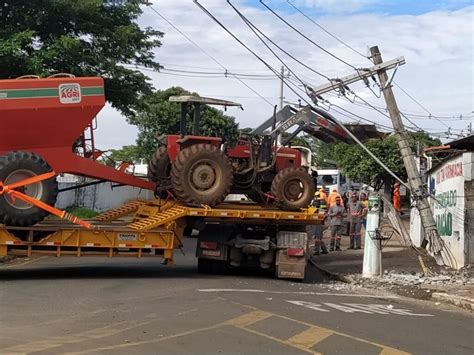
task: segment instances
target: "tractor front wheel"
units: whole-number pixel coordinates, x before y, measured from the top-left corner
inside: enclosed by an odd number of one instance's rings
[[[8,185],[46,173],[51,172],[52,168],[39,156],[30,152],[14,151],[0,157],[0,180],[4,185]],[[7,194],[2,194],[0,197],[0,223],[10,226],[31,226],[43,220],[49,213],[17,198],[16,199]],[[56,201],[58,193],[58,184],[55,177],[16,189],[20,192],[43,202],[49,205],[54,205]]]
[[[304,168],[287,168],[280,171],[275,177],[272,182],[271,191],[277,200],[281,208],[287,210],[299,210],[302,208],[307,208],[310,204],[313,198],[316,189],[314,181]]]
[[[195,144],[181,151],[172,165],[171,172],[171,181],[175,195],[181,202],[193,204],[215,206],[222,202],[229,193],[233,182],[233,174],[231,165],[226,155],[216,147],[208,144]]]

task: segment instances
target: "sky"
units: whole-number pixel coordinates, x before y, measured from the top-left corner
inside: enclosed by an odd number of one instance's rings
[[[407,63],[399,67],[394,76],[394,92],[400,109],[408,118],[403,121],[409,126],[423,129],[448,141],[467,133],[468,125],[473,122],[474,108],[473,50],[474,46],[474,2],[467,0],[292,0],[292,4],[331,34],[324,31],[297,11],[284,0],[266,0],[268,5],[312,41],[335,56],[328,54],[295,32],[270,12],[258,0],[233,0],[233,4],[255,25],[280,46],[309,67],[329,78],[342,77],[356,72],[353,68],[369,67],[373,64],[365,57],[369,47],[377,45],[385,61],[403,56]],[[153,7],[165,20],[149,8],[145,7],[138,23],[143,27],[151,27],[164,33],[161,47],[155,49],[156,60],[166,68],[160,73],[144,71],[157,90],[178,85],[201,95],[241,102],[245,110],[229,107],[227,114],[233,115],[241,127],[254,127],[272,115],[274,105],[280,102],[280,80],[263,64],[241,46],[190,0],[152,0]],[[358,96],[343,97],[333,93],[323,95],[325,99],[359,116],[355,117],[333,106],[328,111],[344,122],[354,123],[372,121],[384,128],[391,126],[390,119],[383,115],[385,103],[378,87],[371,81],[371,91],[361,83],[351,84],[350,88]],[[272,67],[279,69],[282,63],[268,51],[224,0],[199,0],[202,4],[230,30]],[[126,119],[108,105],[98,115],[97,146],[102,149],[116,148],[135,143],[137,128],[126,123]],[[295,62],[284,54],[276,50],[279,57],[292,72],[288,81],[303,100],[309,100],[301,90],[300,80],[314,87],[329,82],[325,78]],[[296,103],[299,97],[285,86],[284,91],[285,102]],[[225,70],[246,75],[242,82],[231,76],[224,77]],[[220,73],[216,75],[189,73],[189,71]],[[368,107],[362,100],[378,108],[382,113]],[[170,23],[186,35],[188,39],[174,29]],[[347,44],[350,49],[333,36]]]

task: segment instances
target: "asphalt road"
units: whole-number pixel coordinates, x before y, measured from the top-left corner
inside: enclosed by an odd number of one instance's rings
[[[128,354],[133,353],[192,354],[300,354],[313,353],[336,354],[474,354],[473,328],[474,324],[472,314],[421,301],[414,301],[387,294],[378,294],[362,289],[353,289],[342,284],[329,284],[314,270],[310,270],[312,278],[321,281],[313,285],[273,279],[267,275],[251,275],[209,276],[197,274],[192,240],[186,240],[187,256],[178,256],[174,267],[162,266],[158,260],[118,258],[106,259],[89,257],[79,258],[41,257],[0,267],[0,354],[31,353],[46,354],[57,353]]]

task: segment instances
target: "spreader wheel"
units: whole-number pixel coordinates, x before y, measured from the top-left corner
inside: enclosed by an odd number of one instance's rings
[[[169,184],[169,182],[171,167],[170,160],[165,146],[160,146],[155,152],[152,157],[148,164],[148,178],[159,185],[165,185]]]
[[[312,178],[304,168],[287,168],[280,171],[275,177],[272,183],[271,190],[272,193],[276,198],[279,203],[281,208],[287,210],[297,210],[308,207],[313,199],[316,188]]]
[[[0,156],[0,181],[5,185],[9,185],[13,183],[47,173],[53,169],[39,156],[31,152],[17,151]],[[11,226],[31,226],[43,220],[49,213],[17,198],[15,199],[6,193],[0,196],[0,223]],[[49,205],[54,205],[58,194],[58,185],[55,177],[45,180],[16,189],[25,194],[41,201]]]
[[[215,206],[222,202],[229,193],[233,182],[233,174],[231,165],[226,155],[216,147],[208,144],[195,144],[181,151],[172,165],[171,174],[171,181],[175,195],[181,202],[193,204]]]

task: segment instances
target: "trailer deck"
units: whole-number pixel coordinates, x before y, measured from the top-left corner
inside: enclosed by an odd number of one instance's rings
[[[13,255],[24,255],[29,257],[35,254],[46,254],[59,256],[102,256],[113,257],[117,256],[144,257],[155,256],[162,257],[165,264],[173,264],[173,251],[182,247],[183,232],[189,220],[203,219],[207,221],[232,224],[295,224],[299,225],[312,224],[322,224],[325,215],[312,208],[306,209],[296,212],[269,209],[262,205],[242,203],[225,203],[215,208],[204,207],[190,207],[171,202],[163,202],[159,200],[141,201],[131,202],[118,208],[104,213],[89,221],[94,228],[87,229],[63,220],[46,220],[39,224],[29,227],[12,227],[0,225],[0,256]]]

